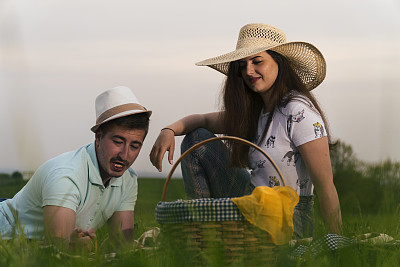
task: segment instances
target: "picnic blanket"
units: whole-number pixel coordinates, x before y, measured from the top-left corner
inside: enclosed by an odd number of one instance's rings
[[[291,248],[290,258],[295,259],[303,258],[304,255],[316,256],[322,253],[329,251],[333,252],[338,250],[344,248],[354,245],[368,245],[372,247],[380,246],[387,247],[400,247],[400,240],[394,240],[394,238],[386,234],[382,233],[365,233],[351,238],[339,235],[333,234],[327,234],[320,238],[313,240],[313,238],[309,238],[297,240],[293,240],[288,244]]]

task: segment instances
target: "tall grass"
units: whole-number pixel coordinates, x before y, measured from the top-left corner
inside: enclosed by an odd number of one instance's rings
[[[344,236],[352,239],[362,234],[374,232],[387,234],[396,240],[400,240],[400,193],[400,164],[389,160],[379,163],[369,164],[359,161],[354,155],[350,146],[339,142],[331,156],[335,182],[341,203]],[[51,246],[44,245],[42,241],[30,240],[19,237],[12,240],[0,240],[0,266],[157,266],[257,266],[265,265],[265,260],[261,258],[251,259],[240,259],[230,262],[225,259],[223,251],[217,248],[202,251],[202,261],[184,246],[170,246],[169,242],[158,243],[155,248],[141,249],[133,244],[128,245],[118,249],[109,245],[107,241],[107,228],[100,228],[97,233],[97,248],[96,253],[79,252],[74,253]],[[295,250],[287,246],[282,246],[275,266],[400,266],[400,243],[393,242],[382,244],[359,244],[350,245],[335,251],[322,250],[317,254],[307,253],[301,258],[294,258],[288,256]],[[160,226],[155,220],[154,213],[156,205],[160,200],[165,179],[143,178],[139,181],[139,193],[135,213],[135,239],[151,228]],[[169,201],[185,197],[182,180],[178,179],[172,179],[168,189],[167,200]],[[316,197],[315,214],[315,232],[314,239],[317,240],[325,235],[326,231],[319,212],[319,203]],[[0,197],[11,197],[24,185],[23,181],[17,184],[1,185],[0,190]]]
[[[166,266],[164,262],[170,262],[172,266],[178,266],[180,259],[166,256],[174,253],[171,248],[171,253],[165,254],[167,250],[165,249],[155,257],[155,251],[152,249],[143,249],[135,243],[130,244],[120,248],[111,245],[108,241],[107,228],[105,226],[96,232],[97,238],[96,243],[97,251],[94,253],[89,253],[85,251],[78,251],[72,252],[61,248],[46,244],[41,240],[29,240],[21,236],[16,237],[10,240],[0,240],[0,266],[106,266]],[[155,220],[154,214],[156,205],[160,200],[165,179],[141,178],[138,183],[140,188],[137,203],[135,210],[135,238],[137,239],[144,232],[151,228],[160,226]],[[168,193],[168,199],[184,198],[184,192],[182,180],[172,179],[169,186]],[[17,183],[7,183],[0,188],[0,197],[10,198],[26,184],[22,181]]]

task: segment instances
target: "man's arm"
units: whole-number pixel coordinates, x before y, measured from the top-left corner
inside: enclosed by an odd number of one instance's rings
[[[62,245],[68,248],[76,248],[85,247],[89,250],[93,249],[92,248],[91,239],[95,239],[95,231],[92,229],[85,231],[75,228],[76,216],[76,212],[68,208],[52,205],[43,207],[43,214],[46,238],[53,242],[57,245]]]
[[[116,211],[111,217],[108,221],[109,231],[109,236],[112,241],[119,243],[119,241],[129,241],[127,242],[133,241],[134,235],[134,211]],[[120,239],[123,238],[123,240]]]
[[[75,227],[76,215],[74,211],[68,208],[61,207],[57,206],[51,206],[45,206],[43,209],[43,213],[44,223],[46,234],[50,237],[58,238],[68,240],[70,235]]]

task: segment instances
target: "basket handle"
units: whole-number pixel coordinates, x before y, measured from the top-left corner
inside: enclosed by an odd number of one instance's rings
[[[284,186],[286,185],[283,176],[281,172],[274,161],[273,161],[267,153],[258,146],[244,139],[238,137],[230,136],[222,136],[218,137],[214,137],[206,140],[204,140],[194,145],[183,153],[180,157],[174,164],[167,177],[164,186],[161,201],[165,202],[167,190],[171,177],[179,163],[183,160],[184,157],[195,149],[207,143],[209,143],[218,140],[233,140],[238,141],[244,143],[253,147],[263,154],[270,162],[278,173],[282,180]]]

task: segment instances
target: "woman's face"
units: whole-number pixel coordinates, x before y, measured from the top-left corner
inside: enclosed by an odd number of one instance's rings
[[[239,59],[239,63],[241,74],[247,86],[252,90],[262,96],[268,96],[269,90],[272,86],[277,78],[278,72],[278,65],[270,55],[265,51],[259,53],[240,60]]]

